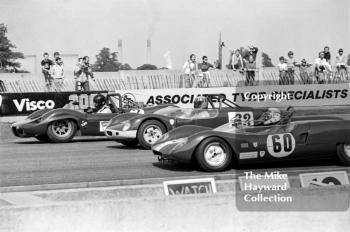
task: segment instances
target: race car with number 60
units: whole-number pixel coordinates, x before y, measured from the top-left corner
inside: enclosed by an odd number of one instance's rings
[[[281,112],[277,109],[271,109],[269,114],[265,115],[254,122],[254,125],[246,126],[239,123],[233,124],[226,124],[214,129],[206,127],[194,126],[185,126],[174,129],[166,134],[152,146],[153,153],[158,156],[159,160],[174,160],[189,164],[192,162],[196,163],[202,169],[206,171],[222,171],[235,164],[266,162],[306,159],[314,159],[329,158],[336,155],[344,164],[350,166],[350,114],[312,115],[297,116],[298,118],[292,120],[294,108],[290,107],[285,111]]]

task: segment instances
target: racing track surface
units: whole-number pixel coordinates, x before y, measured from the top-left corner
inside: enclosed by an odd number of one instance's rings
[[[171,163],[162,164],[157,161],[157,157],[153,155],[151,151],[143,150],[141,148],[133,149],[128,148],[116,142],[100,139],[75,139],[73,143],[61,144],[42,143],[31,138],[27,139],[15,139],[2,140],[0,143],[0,187],[21,186],[55,184],[85,182],[110,181],[155,178],[163,178],[163,180],[176,177],[193,176],[230,176],[241,174],[246,170],[253,170],[257,172],[262,172],[266,170],[273,171],[279,170],[294,175],[304,172],[312,172],[338,170],[345,170],[350,171],[350,168],[339,165],[338,162],[329,160],[316,162],[306,161],[295,163],[266,165],[258,167],[249,166],[233,169],[220,173],[208,173],[199,171],[192,167],[181,164]]]

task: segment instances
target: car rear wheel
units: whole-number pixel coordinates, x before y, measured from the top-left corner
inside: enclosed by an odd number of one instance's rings
[[[220,138],[215,137],[211,137],[206,139],[200,144],[196,150],[195,155],[196,161],[200,168],[206,171],[212,172],[217,171],[222,171],[228,168],[228,167],[232,162],[232,152],[229,146],[225,141]]]
[[[131,141],[127,141],[119,142],[122,144],[128,147],[134,147],[138,145],[138,141],[137,140],[133,140]]]
[[[337,147],[337,153],[338,157],[342,163],[348,166],[350,166],[350,144],[339,144]]]
[[[67,142],[71,141],[72,139],[75,135],[77,130],[77,126],[75,122],[69,119],[62,119],[64,120],[60,120],[54,121],[49,125],[47,130],[47,134],[50,140],[56,143],[60,143]]]
[[[36,138],[36,139],[42,142],[51,142],[51,141],[47,135],[39,135],[34,137]]]
[[[149,120],[143,123],[142,123],[137,133],[137,137],[138,141],[143,148],[147,149],[151,149],[151,147],[163,134],[167,132],[165,127],[160,121],[154,120]]]

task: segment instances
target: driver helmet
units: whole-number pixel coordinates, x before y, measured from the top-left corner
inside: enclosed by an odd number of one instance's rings
[[[265,114],[264,121],[264,125],[270,125],[278,123],[281,119],[281,111],[279,109],[275,108],[269,108]]]
[[[197,109],[207,109],[208,107],[208,102],[207,98],[203,96],[198,96],[200,97],[195,98],[194,103],[194,108]]]
[[[94,96],[93,101],[96,108],[100,108],[104,105],[106,104],[106,98],[105,96],[101,94],[96,94],[98,95]]]

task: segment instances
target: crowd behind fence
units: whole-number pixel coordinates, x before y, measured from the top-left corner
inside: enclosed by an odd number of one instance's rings
[[[91,90],[107,90],[111,91],[120,90],[145,89],[165,89],[184,88],[184,78],[181,70],[152,70],[146,71],[133,70],[131,71],[107,72],[95,72],[95,82],[91,84]],[[285,82],[281,79],[277,68],[262,68],[256,72],[256,79],[251,83],[247,83],[246,73],[232,70],[210,70],[210,78],[209,87],[235,87],[250,86],[279,85],[290,84]],[[63,84],[58,89],[54,86],[49,90],[46,88],[45,81],[38,78],[34,78],[29,75],[23,74],[20,76],[9,77],[9,73],[5,79],[6,74],[0,75],[0,92],[36,92],[59,91],[75,91],[75,82],[73,78],[64,80]],[[294,84],[322,84],[315,75],[311,67],[309,72],[304,73],[300,73],[297,69],[293,76],[294,80]],[[323,84],[332,83],[349,83],[349,73],[341,73],[336,71],[325,73]]]

